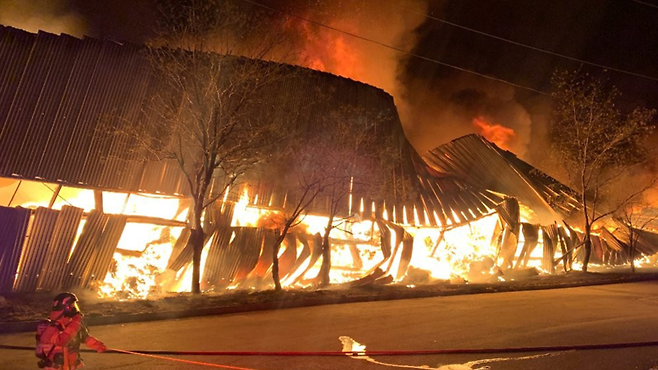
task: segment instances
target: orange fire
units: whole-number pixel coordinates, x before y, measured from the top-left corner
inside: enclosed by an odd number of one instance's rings
[[[503,150],[510,150],[510,147],[516,138],[516,134],[513,129],[494,123],[490,123],[482,117],[475,117],[472,122],[474,126],[478,129],[480,134],[490,141],[494,143]]]
[[[360,81],[364,79],[363,63],[358,62],[364,59],[361,50],[354,44],[354,40],[345,35],[329,30],[317,28],[307,22],[296,19],[289,19],[284,26],[292,30],[297,34],[302,35],[302,45],[297,64],[313,69],[330,73]],[[329,26],[350,32],[357,33],[352,24],[335,20],[327,22]]]
[[[382,251],[380,223],[358,217],[345,220],[330,232],[332,263],[331,284],[339,284],[360,279],[378,268],[390,275],[395,283],[410,285],[429,283],[438,279],[448,279],[455,282],[485,282],[496,281],[495,267],[498,251],[492,245],[492,236],[499,217],[493,214],[466,225],[441,225],[437,227],[422,226],[426,214],[414,208],[413,215],[398,222],[405,232],[413,236],[413,251],[406,275],[400,275],[398,271],[402,258],[401,248],[395,246],[402,238],[399,228],[390,228],[390,243],[393,254],[387,261]],[[119,242],[110,270],[102,283],[97,287],[99,296],[119,298],[144,298],[161,293],[187,291],[191,285],[192,272],[189,264],[177,271],[167,270],[167,264],[175,243],[183,229],[182,224],[168,226],[136,222],[128,222]],[[107,212],[137,216],[162,216],[184,222],[185,207],[180,205],[180,199],[156,196],[131,195],[103,192]],[[258,208],[250,199],[254,198],[246,189],[234,206],[232,226],[276,228],[282,216],[279,210]],[[285,288],[302,287],[312,284],[320,269],[321,259],[308,266],[308,260],[281,280]],[[30,207],[47,206],[52,192],[41,183],[24,184],[29,195],[18,197],[21,205]],[[61,191],[63,203],[90,210],[95,207],[92,190],[65,188]],[[328,220],[324,215],[306,215],[291,233],[305,234],[308,240],[318,233],[323,234]],[[297,257],[303,254],[304,246],[299,240],[296,245],[288,245],[289,241],[285,241],[280,252],[294,250]],[[540,266],[542,249],[541,240],[531,257],[530,266]],[[202,275],[209,247],[213,240],[208,240],[202,256]],[[364,199],[355,199],[353,204],[359,204],[359,209],[366,209]],[[230,288],[244,288],[237,281]],[[522,246],[524,242],[522,234],[517,242]],[[522,212],[521,221],[526,221],[526,212]],[[41,188],[45,189],[43,193],[32,191]],[[54,208],[62,207],[57,201]]]

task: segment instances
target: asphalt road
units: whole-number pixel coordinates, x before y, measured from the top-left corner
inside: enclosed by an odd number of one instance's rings
[[[111,347],[123,349],[213,351],[339,351],[357,342],[372,350],[424,350],[458,348],[488,348],[596,344],[658,340],[658,281],[623,284],[535,291],[472,295],[337,305],[132,324],[92,327],[90,332]],[[178,357],[189,360],[262,370],[360,369],[385,370],[392,367],[451,370],[483,369],[502,370],[529,369],[658,370],[658,347],[579,351],[499,354],[386,356],[373,358],[333,357]],[[87,369],[101,370],[118,369],[132,370],[163,369],[173,370],[212,368],[132,355],[92,353],[84,355]],[[34,354],[26,351],[0,350],[0,370],[36,369]],[[33,345],[33,333],[0,335],[0,344]]]

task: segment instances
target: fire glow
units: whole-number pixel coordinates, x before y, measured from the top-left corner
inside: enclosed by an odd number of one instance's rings
[[[400,259],[399,253],[386,260],[380,246],[381,232],[377,223],[370,220],[347,219],[331,231],[330,237],[332,248],[332,268],[330,276],[332,284],[350,283],[371,273],[378,268],[394,278],[390,282],[416,285],[441,280],[450,280],[454,282],[494,282],[498,280],[494,263],[497,257],[495,248],[491,244],[491,236],[498,219],[497,215],[493,214],[473,223],[447,230],[441,238],[441,229],[405,225],[405,230],[414,236],[413,254],[406,274],[397,275]],[[115,253],[114,267],[105,280],[99,292],[101,296],[120,296],[129,290],[131,296],[143,298],[150,294],[187,291],[191,277],[191,269],[189,265],[176,272],[166,270],[166,263],[172,250],[172,243],[175,238],[174,232],[170,236],[171,240],[163,239],[161,235],[166,228],[141,228],[141,242],[129,237],[135,233],[127,228],[118,249],[126,248],[125,240],[134,240],[135,245],[142,245],[137,256],[119,252]],[[276,228],[276,219],[279,211],[259,208],[250,204],[249,195],[246,190],[235,204],[231,227],[253,227]],[[319,272],[321,260],[317,260],[313,266],[308,266],[309,260],[282,278],[282,286],[289,288],[303,287],[313,284]],[[307,240],[323,233],[327,222],[327,217],[308,215],[290,232],[304,235]],[[298,257],[303,254],[304,246],[298,239],[295,245],[290,245],[288,240],[284,241],[279,252],[280,258],[290,247]],[[203,269],[211,240],[205,246],[201,265]],[[238,281],[229,285],[227,289],[244,288]],[[539,266],[539,258],[535,255],[531,260],[531,265]],[[393,246],[397,236],[394,230],[390,236],[390,242]],[[264,288],[270,288],[269,276]],[[542,251],[540,246],[535,251]]]
[[[330,73],[360,81],[363,79],[364,71],[361,69],[363,57],[359,48],[353,45],[353,40],[341,34],[334,32],[326,32],[323,30],[314,28],[310,23],[291,18],[286,22],[285,27],[289,29],[295,30],[295,34],[302,35],[302,51],[299,55],[298,64],[316,70]],[[340,23],[340,20],[332,20],[329,26],[355,33],[357,32],[350,23]]]
[[[338,225],[330,232],[332,266],[330,277],[331,283],[336,285],[354,282],[374,274],[390,283],[397,283],[409,286],[449,280],[454,283],[487,283],[499,281],[501,275],[499,250],[494,242],[495,230],[502,227],[501,220],[495,212],[467,224],[434,227],[420,226],[420,220],[429,216],[413,208],[411,218],[396,226],[385,220],[375,221],[357,216],[338,221]],[[173,292],[189,291],[192,276],[191,261],[176,271],[167,269],[176,243],[184,229],[187,204],[184,199],[103,192],[105,212],[142,217],[161,216],[159,222],[129,221],[124,228],[114,254],[109,271],[102,282],[95,286],[99,296],[120,299],[145,298]],[[285,239],[278,257],[293,256],[293,261],[300,260],[296,267],[282,276],[282,286],[289,288],[307,287],[316,283],[322,258],[301,260],[311,240],[318,240],[324,232],[328,219],[318,215],[306,215],[290,232],[296,238]],[[280,225],[281,211],[256,207],[246,187],[240,197],[233,205],[232,230],[248,228],[273,231]],[[67,204],[88,210],[94,209],[93,190],[63,188],[55,209]],[[258,283],[248,277],[216,287],[206,284],[205,289],[270,289],[272,285],[269,267]],[[21,205],[27,207],[47,206],[51,192],[44,187],[41,193],[35,191],[31,183],[31,199],[22,199]],[[402,233],[413,236],[413,252],[407,266],[402,267]],[[539,229],[539,242],[533,251],[526,266],[541,269],[542,231]],[[202,275],[214,236],[208,238],[202,255],[201,270]],[[382,240],[388,234],[388,245],[392,246],[391,256],[387,259],[383,253]],[[527,221],[532,214],[521,206],[521,222]],[[516,258],[525,242],[521,233],[517,241]],[[361,212],[366,208],[363,199],[355,199]],[[85,221],[83,217],[76,239],[80,236]],[[232,243],[237,236],[233,230],[228,242]],[[379,229],[388,223],[386,230]]]
[[[502,149],[506,150],[510,150],[510,147],[516,138],[516,134],[514,130],[499,124],[489,122],[482,117],[475,117],[472,122],[474,127],[478,129],[478,133],[485,137],[487,140],[492,142]]]

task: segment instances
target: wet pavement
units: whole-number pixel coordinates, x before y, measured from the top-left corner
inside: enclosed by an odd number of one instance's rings
[[[658,340],[658,282],[633,283],[547,290],[500,293],[333,305],[164,321],[92,327],[91,332],[110,347],[124,349],[205,351],[313,351],[370,350],[424,350],[474,348],[495,348],[574,345],[653,341]],[[372,369],[407,368],[453,370],[483,369],[502,370],[529,369],[658,370],[658,347],[629,348],[580,351],[432,355],[332,357],[242,356],[177,356],[181,359],[261,370],[354,369]],[[203,369],[208,367],[134,355],[93,353],[84,355],[88,369],[108,370],[113,369],[141,370],[150,369]],[[36,357],[29,351],[0,350],[0,369],[36,369]],[[0,335],[0,344],[33,345],[33,333]]]

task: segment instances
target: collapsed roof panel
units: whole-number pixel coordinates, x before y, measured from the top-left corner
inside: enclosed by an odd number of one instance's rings
[[[549,224],[560,221],[563,217],[556,212],[545,197],[546,193],[537,181],[533,181],[511,161],[493,144],[478,135],[467,135],[440,146],[426,153],[422,158],[432,170],[444,177],[449,176],[476,189],[483,189],[480,193],[487,194],[498,193],[515,197],[523,204],[533,210],[537,218],[531,222],[542,224]]]

